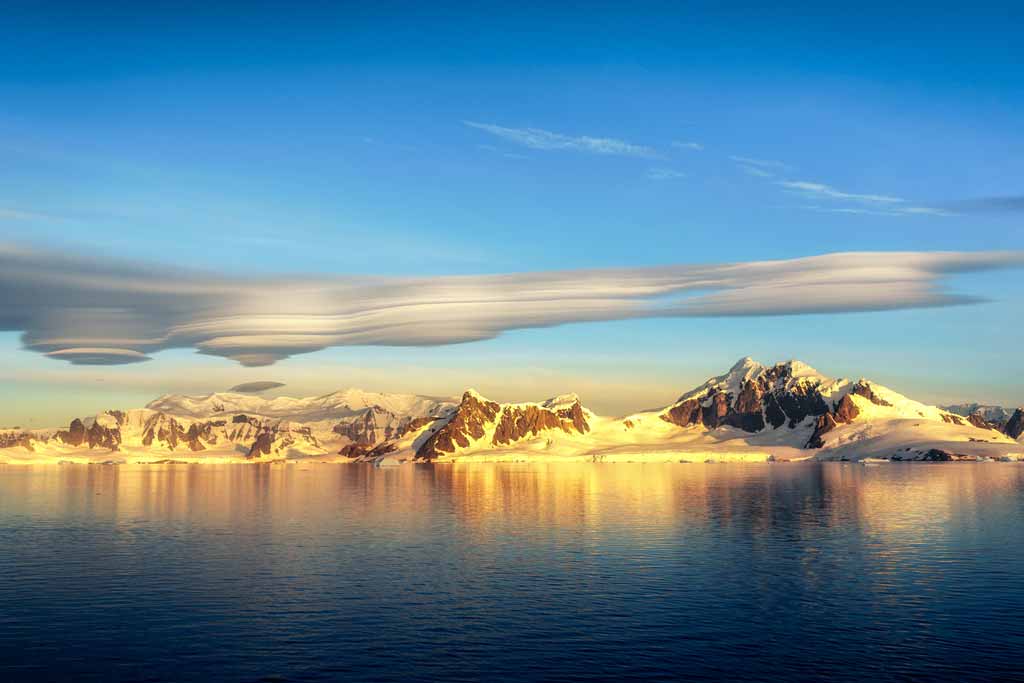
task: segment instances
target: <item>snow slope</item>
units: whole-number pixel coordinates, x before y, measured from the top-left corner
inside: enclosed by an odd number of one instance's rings
[[[799,360],[765,365],[744,357],[725,373],[711,378],[664,408],[620,417],[602,417],[585,408],[574,393],[534,403],[497,403],[470,389],[458,400],[403,394],[384,394],[352,389],[310,398],[271,398],[228,392],[200,396],[164,395],[142,409],[111,411],[77,421],[64,430],[0,431],[0,462],[243,462],[311,458],[338,462],[362,461],[389,464],[419,460],[454,462],[526,460],[589,461],[741,462],[775,460],[947,459],[980,458],[1024,460],[1024,442],[938,407],[923,404],[875,382],[827,377]]]

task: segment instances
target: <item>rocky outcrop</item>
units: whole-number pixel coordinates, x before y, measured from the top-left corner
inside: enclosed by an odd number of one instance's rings
[[[70,424],[68,430],[64,430],[58,431],[55,437],[62,442],[71,446],[80,446],[84,443],[87,443],[87,436],[86,429],[83,423],[79,418],[74,418]]]
[[[729,385],[723,381],[723,386],[707,386],[707,390],[695,392],[691,398],[683,397],[660,416],[663,420],[682,427],[702,425],[710,430],[727,425],[752,433],[760,431],[769,425],[775,429],[787,423],[791,429],[810,416],[818,416],[829,411],[828,405],[814,381],[794,381],[794,363],[780,363],[752,376],[737,378],[735,395],[729,391]],[[729,372],[735,373],[743,368],[742,361]]]
[[[349,439],[353,444],[363,446],[371,446],[381,441],[392,437],[392,429],[390,423],[395,416],[389,412],[376,406],[372,406],[356,419],[338,424],[333,427],[334,432]]]
[[[1001,427],[986,420],[981,414],[976,413],[972,413],[965,418],[971,425],[979,428],[1000,431]]]
[[[508,445],[529,436],[535,436],[544,431],[555,429],[562,429],[567,432],[571,430],[563,425],[563,419],[553,411],[547,410],[534,405],[520,407],[507,407],[501,411],[500,417],[497,422],[492,440],[493,445]]]
[[[941,406],[943,410],[967,418],[969,422],[975,426],[983,427],[982,422],[986,424],[985,428],[994,429],[1002,432],[1014,411],[1005,407],[975,403],[963,403],[953,405]]]
[[[483,439],[489,430],[494,429],[488,445],[495,446],[508,446],[526,438],[535,437],[545,432],[556,430],[568,434],[586,434],[590,429],[586,412],[576,396],[561,397],[559,401],[571,398],[569,405],[549,401],[544,404],[516,404],[502,405],[484,398],[475,392],[467,391],[450,419],[427,439],[417,450],[416,457],[420,459],[432,460],[444,454],[454,453],[458,448],[468,448],[472,443]]]
[[[805,447],[814,449],[821,448],[824,444],[824,436],[841,424],[847,424],[853,421],[859,415],[860,411],[848,393],[839,402],[835,408],[834,412],[827,412],[819,416],[815,423],[815,429]]]
[[[850,392],[868,399],[874,404],[885,407],[892,407],[892,404],[877,396],[870,384],[864,380],[858,380],[852,387]]]
[[[371,460],[378,457],[395,451],[397,448],[393,442],[385,442],[372,447],[359,444],[348,444],[342,447],[338,454],[354,459],[367,460]]]
[[[60,430],[54,435],[55,439],[67,445],[74,446],[86,446],[90,448],[105,448],[111,450],[118,450],[122,440],[120,427],[124,417],[123,413],[115,411],[114,412],[101,414],[87,429],[82,420],[75,418],[70,424],[68,430]]]
[[[186,432],[174,418],[158,413],[145,423],[142,438],[143,445],[149,447],[155,444],[162,445],[170,450],[175,450],[179,442],[186,439]]]
[[[1017,408],[1004,427],[1004,433],[1011,438],[1018,439],[1024,434],[1024,408]]]
[[[33,441],[32,437],[29,433],[13,431],[0,432],[0,448],[8,448],[21,447],[29,450],[34,451]]]
[[[562,419],[571,422],[572,426],[577,432],[582,434],[590,431],[590,426],[587,421],[586,416],[580,401],[578,399],[569,407],[556,410],[556,414]]]
[[[119,449],[121,441],[121,432],[119,426],[102,425],[99,420],[96,420],[87,431],[86,436],[88,444],[90,448],[105,448],[115,451]]]
[[[493,422],[501,408],[500,404],[485,399],[474,391],[465,392],[457,409],[447,423],[428,438],[417,451],[416,457],[420,459],[432,460],[445,453],[453,453],[457,447],[468,447],[472,441],[482,439],[485,433],[485,427]]]
[[[278,455],[285,454],[294,446],[301,445],[319,448],[319,443],[309,427],[297,426],[292,423],[280,423],[276,425],[264,427],[257,435],[246,456],[248,459],[256,458],[266,455]]]
[[[372,406],[354,420],[339,423],[332,428],[333,432],[350,440],[353,444],[370,447],[376,444],[401,438],[407,434],[417,430],[436,420],[437,416],[432,415],[413,417],[398,415],[379,406]]]
[[[259,434],[247,453],[246,457],[250,459],[260,457],[264,455],[269,455],[272,451],[274,436],[271,431],[266,431]]]

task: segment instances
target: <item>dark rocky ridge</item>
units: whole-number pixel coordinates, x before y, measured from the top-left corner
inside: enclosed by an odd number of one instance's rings
[[[1024,408],[1017,408],[1004,427],[1004,433],[1011,438],[1015,439],[1019,439],[1024,432]]]
[[[0,448],[6,448],[23,447],[31,451],[35,450],[33,444],[33,439],[31,434],[24,432],[10,431],[0,432]]]
[[[403,417],[374,404],[361,415],[357,419],[335,425],[332,430],[336,434],[348,438],[353,444],[368,447],[381,443],[398,439],[434,421],[439,416]]]
[[[116,451],[119,447],[121,442],[121,434],[119,426],[111,427],[104,427],[97,420],[87,429],[82,421],[76,418],[70,424],[68,430],[57,431],[55,438],[71,446],[77,446],[86,445],[90,448],[98,447]],[[115,412],[110,413],[119,423],[123,418],[123,413]]]
[[[814,418],[813,431],[805,443],[804,448],[822,448],[825,435],[840,425],[853,422],[861,413],[852,397],[856,395],[882,407],[893,407],[891,403],[880,396],[870,382],[858,379],[838,400],[829,400],[822,391],[825,379],[805,373],[794,374],[795,362],[779,363],[770,367],[760,366],[745,358],[735,365],[727,375],[711,380],[703,387],[685,396],[660,415],[663,420],[682,427],[702,425],[708,429],[731,427],[755,434],[769,427],[777,429],[785,425],[791,429],[801,425],[809,417]],[[974,424],[965,418],[947,413],[941,416],[944,421],[959,425]]]
[[[290,424],[266,425],[257,435],[255,440],[247,453],[246,458],[250,459],[272,454],[276,450],[284,450],[301,441],[318,447],[319,443],[309,427],[295,427]]]
[[[823,436],[841,424],[847,424],[851,422],[861,413],[859,409],[847,393],[835,407],[834,412],[826,412],[818,417],[815,424],[815,430],[805,446],[807,448],[820,448],[824,445]]]
[[[964,403],[939,407],[948,412],[964,417],[973,425],[978,427],[992,429],[1003,432],[1014,411],[1005,407],[975,403]]]
[[[665,421],[684,427],[702,424],[709,429],[727,426],[738,428],[748,432],[757,432],[769,425],[775,429],[787,423],[792,429],[809,417],[821,415],[830,410],[816,382],[796,383],[787,388],[793,377],[792,364],[779,363],[755,377],[742,380],[734,402],[732,394],[713,386],[706,394],[677,402],[661,416]]]
[[[509,445],[529,436],[536,436],[546,431],[557,430],[567,433],[583,434],[591,430],[578,398],[571,406],[555,409],[539,405],[501,405],[483,398],[474,392],[467,391],[450,419],[438,429],[417,449],[416,459],[432,460],[444,454],[454,453],[458,447],[464,448],[485,436],[488,426],[495,425],[491,444],[497,446]]]

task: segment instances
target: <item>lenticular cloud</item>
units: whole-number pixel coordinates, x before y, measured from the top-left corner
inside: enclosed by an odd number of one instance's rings
[[[0,245],[0,331],[20,331],[24,348],[76,364],[122,364],[148,360],[153,352],[173,348],[195,348],[198,352],[230,358],[248,366],[269,365],[290,355],[349,345],[441,345],[489,339],[507,330],[572,323],[658,317],[762,316],[888,310],[975,303],[980,300],[946,291],[944,279],[951,274],[1024,265],[1024,252],[911,252],[839,253],[787,260],[641,268],[542,272],[501,275],[425,277],[240,278],[55,255],[38,250]]]

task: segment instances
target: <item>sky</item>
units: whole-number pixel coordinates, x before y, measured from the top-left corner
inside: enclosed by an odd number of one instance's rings
[[[769,310],[650,315],[705,268],[856,252],[1011,252],[1024,246],[1023,8],[989,4],[862,4],[838,9],[732,3],[491,3],[73,3],[5,2],[0,27],[0,264],[0,393],[0,425],[50,426],[107,408],[140,406],[164,392],[204,393],[256,381],[281,382],[270,394],[310,395],[348,387],[452,396],[470,385],[497,400],[533,400],[574,390],[599,413],[622,413],[663,404],[747,355],[767,363],[796,357],[832,376],[868,377],[925,402],[1024,403],[1017,368],[1024,331],[1020,308],[1024,271],[1017,266],[925,272],[888,258],[883,275],[869,273],[871,258],[840,258],[815,269],[815,290],[792,288],[795,265],[785,267],[786,305]],[[288,354],[263,340],[236,354],[216,345],[250,332],[223,321],[301,310],[303,336],[321,328],[321,311],[383,315],[392,299],[421,307],[391,332]],[[489,297],[487,319],[428,308],[440,293]],[[867,306],[835,300],[818,312],[799,310],[813,292],[873,297]],[[148,346],[138,340],[207,324],[216,310],[218,331]],[[539,314],[536,293],[552,286],[553,271],[569,271]],[[112,365],[109,347],[141,355],[148,361]],[[716,286],[742,298],[762,281]],[[100,278],[118,278],[118,290],[95,286]],[[654,289],[623,294],[622,281]],[[836,279],[853,265],[854,284]]]

